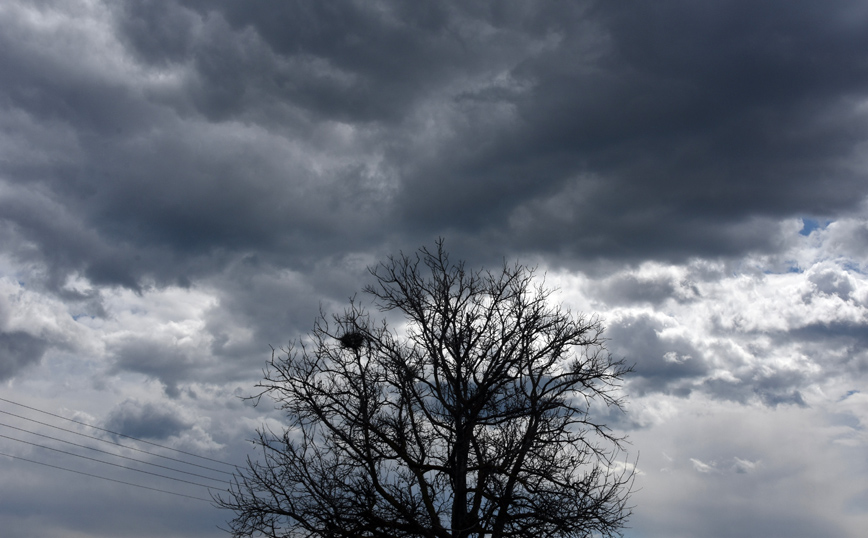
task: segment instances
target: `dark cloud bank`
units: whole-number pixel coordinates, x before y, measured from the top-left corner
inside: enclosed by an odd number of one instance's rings
[[[859,105],[868,90],[866,19],[860,3],[692,2],[635,3],[383,3],[248,5],[232,2],[114,2],[107,14],[118,50],[66,50],[50,40],[23,40],[26,29],[4,33],[2,98],[16,135],[34,148],[31,159],[12,155],[2,163],[7,193],[2,211],[22,257],[37,258],[58,278],[77,270],[97,283],[138,287],[149,281],[183,284],[224,269],[231,259],[252,251],[275,265],[303,266],[312,257],[392,246],[414,247],[442,233],[481,256],[534,252],[573,261],[736,255],[748,250],[774,248],[769,220],[790,216],[832,216],[855,210],[866,192],[857,152],[868,134]],[[100,65],[100,52],[121,57],[121,66]],[[81,69],[69,63],[73,54],[85,56]]]

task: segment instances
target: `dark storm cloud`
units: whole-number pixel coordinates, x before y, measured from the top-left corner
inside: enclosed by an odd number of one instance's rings
[[[560,194],[544,196],[527,208],[529,221],[552,207],[574,208],[575,218],[544,217],[541,226],[555,229],[554,243],[580,245],[585,251],[624,255],[663,256],[681,251],[710,255],[773,247],[762,218],[802,213],[832,213],[855,208],[866,191],[861,171],[846,168],[866,135],[863,116],[855,111],[866,90],[868,67],[863,56],[850,52],[866,48],[866,14],[853,2],[840,2],[815,8],[805,4],[723,2],[707,3],[604,4],[599,13],[608,41],[592,76],[567,68],[567,45],[554,50],[551,63],[539,62],[527,67],[539,85],[521,108],[528,123],[527,142],[537,144],[536,156],[556,152],[573,155],[574,186],[563,187]],[[530,225],[527,232],[537,240],[543,235],[539,226]]]
[[[788,333],[777,336],[776,341],[780,343],[794,341],[799,343],[799,346],[807,356],[816,357],[817,362],[821,363],[826,375],[841,375],[858,377],[868,373],[868,322],[860,322],[830,321],[812,323],[796,328]]]
[[[642,314],[612,323],[607,327],[606,335],[610,340],[611,351],[617,356],[624,357],[627,362],[635,365],[628,387],[631,394],[641,395],[652,392],[660,392],[682,396],[689,395],[696,381],[709,372],[709,368],[700,352],[686,339],[679,337],[661,337],[660,333],[665,327],[663,323],[646,314]]]
[[[174,2],[155,0],[138,1],[113,3],[118,34],[130,52],[136,54],[137,58],[149,64],[168,66],[174,63],[185,61],[191,55],[197,27],[201,22],[200,15]]]
[[[799,389],[812,385],[815,380],[809,378],[800,372],[783,370],[765,373],[761,367],[754,370],[742,373],[738,378],[726,380],[722,379],[710,379],[703,381],[700,388],[717,398],[747,404],[752,398],[758,398],[760,402],[767,406],[772,407],[789,404],[803,407],[807,405]]]
[[[512,5],[478,6],[430,2],[420,3],[386,2],[375,6],[365,2],[346,2],[339,5],[316,3],[296,3],[240,5],[234,2],[208,2],[190,1],[183,4],[205,16],[219,14],[238,36],[255,35],[266,51],[295,69],[269,73],[256,90],[263,90],[271,97],[302,108],[319,118],[356,123],[377,122],[399,123],[417,105],[456,81],[504,64],[506,56],[520,51],[528,38],[515,32],[523,26],[522,17],[535,12]],[[262,64],[261,58],[246,62],[246,51],[233,52],[225,48],[196,56],[197,73],[227,96],[223,103],[225,114],[242,106],[249,86],[226,78],[226,69],[240,68],[246,73],[255,72]]]
[[[223,357],[254,356],[264,359],[271,348],[285,347],[289,341],[311,329],[317,316],[321,311],[327,315],[343,308],[348,300],[361,289],[369,276],[366,268],[367,258],[355,259],[351,256],[325,258],[305,268],[303,272],[282,271],[269,265],[257,256],[250,256],[233,265],[220,279],[221,287],[218,306],[208,312],[206,330],[213,338],[210,351],[213,355]],[[245,327],[249,334],[242,338],[232,337],[239,327]],[[359,296],[362,301],[367,301],[367,296]]]
[[[258,4],[154,1],[114,4],[109,13],[118,48],[101,50],[78,34],[63,35],[73,46],[60,47],[56,38],[7,21],[0,58],[4,110],[19,122],[46,127],[25,135],[41,157],[7,159],[0,167],[5,182],[41,189],[51,202],[35,212],[3,207],[3,220],[37,251],[56,276],[77,270],[97,282],[136,288],[146,281],[187,284],[253,251],[282,265],[342,252],[382,247],[384,240],[410,249],[443,234],[481,258],[532,252],[575,258],[668,259],[775,249],[773,221],[789,215],[836,215],[853,209],[868,189],[853,158],[868,132],[857,105],[868,93],[868,68],[861,52],[868,46],[868,18],[856,2],[834,1],[817,8],[801,2],[455,4],[427,3]],[[63,139],[42,147],[48,125]],[[344,143],[325,132],[353,132]]]
[[[216,126],[196,119],[180,120],[175,112],[186,113],[183,104],[203,102],[196,94],[201,85],[194,73],[191,84],[163,95],[146,84],[141,88],[91,63],[76,71],[64,66],[69,50],[59,50],[47,35],[44,41],[31,40],[23,47],[8,41],[3,58],[5,107],[21,118],[15,128],[37,123],[69,135],[59,143],[35,151],[35,158],[25,159],[11,153],[2,166],[6,181],[26,187],[27,193],[13,188],[4,195],[3,220],[22,240],[17,255],[47,264],[57,288],[66,274],[77,271],[98,284],[120,285],[137,289],[144,279],[183,284],[234,259],[232,252],[255,250],[282,258],[305,257],[321,248],[333,251],[349,231],[363,234],[373,213],[368,206],[379,201],[379,194],[358,184],[359,165],[333,167],[325,177],[284,154],[288,152],[304,155],[305,132],[274,133],[249,125]],[[235,44],[228,28],[217,21],[192,39]],[[256,82],[228,67],[220,75],[254,90]],[[222,58],[225,51],[207,49],[194,57]],[[40,148],[40,130],[35,130],[29,146]],[[246,54],[267,56],[267,51],[249,50]],[[86,57],[98,51],[76,51]],[[303,131],[311,128],[310,122],[300,127]]]
[[[8,379],[29,365],[38,363],[48,348],[48,343],[39,338],[22,331],[15,331],[11,332],[0,332],[0,381]]]
[[[694,301],[700,298],[700,293],[695,284],[688,280],[679,280],[671,275],[665,275],[643,276],[631,274],[622,274],[607,280],[604,284],[594,291],[596,296],[603,300],[608,304],[613,305],[645,303],[658,306],[667,300],[672,299],[678,302],[687,302]]]
[[[127,400],[116,407],[109,413],[105,420],[105,428],[114,432],[133,437],[161,440],[178,435],[192,426],[189,422],[182,419],[178,414],[176,409],[172,409],[164,405],[149,403],[142,404],[132,400]]]
[[[16,238],[11,238],[6,251],[17,254],[20,259],[31,262],[42,262],[48,270],[47,277],[52,288],[60,288],[71,272],[81,271],[96,284],[124,285],[134,289],[138,288],[138,277],[142,274],[135,256],[140,254],[126,245],[120,244],[110,245],[101,239],[97,230],[85,226],[76,215],[70,214],[68,207],[42,193],[20,190],[8,193],[0,200],[0,221],[11,224],[20,236]]]
[[[133,337],[116,346],[112,353],[114,359],[111,373],[134,372],[143,374],[162,383],[167,396],[177,398],[180,394],[180,384],[194,380],[207,381],[214,375],[218,365],[209,362],[210,355],[203,349],[200,354],[194,354],[197,350],[186,349],[154,339]]]

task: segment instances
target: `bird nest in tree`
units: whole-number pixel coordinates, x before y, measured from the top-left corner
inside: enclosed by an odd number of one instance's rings
[[[365,341],[364,335],[360,332],[356,331],[346,333],[339,338],[340,345],[344,348],[350,349],[355,351],[361,348]]]

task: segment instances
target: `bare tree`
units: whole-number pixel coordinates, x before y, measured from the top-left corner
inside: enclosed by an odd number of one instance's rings
[[[235,536],[302,537],[496,537],[575,537],[618,536],[631,509],[626,505],[633,479],[632,467],[616,460],[623,442],[595,417],[596,407],[621,406],[618,391],[622,376],[630,370],[604,350],[601,322],[550,305],[551,292],[535,279],[532,268],[505,265],[499,272],[473,271],[450,261],[441,240],[434,252],[424,248],[413,256],[393,257],[371,270],[376,284],[364,288],[381,310],[402,313],[407,323],[394,330],[374,320],[354,299],[343,315],[319,318],[308,340],[291,346],[269,362],[259,396],[269,394],[286,414],[288,422],[284,431],[258,430],[261,459],[249,459],[247,468],[236,475],[233,485],[217,502],[237,513],[229,525]]]

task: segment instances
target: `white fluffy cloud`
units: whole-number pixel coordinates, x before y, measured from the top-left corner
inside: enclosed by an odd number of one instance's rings
[[[773,257],[747,256],[739,260],[692,260],[678,266],[648,262],[598,279],[549,272],[549,279],[562,287],[564,299],[598,310],[609,326],[610,348],[637,367],[626,389],[632,400],[623,424],[640,454],[636,515],[629,536],[741,536],[763,534],[810,537],[820,535],[858,536],[868,522],[864,501],[868,493],[861,478],[868,470],[861,455],[868,449],[866,396],[868,313],[868,274],[857,231],[864,229],[865,220],[848,219],[801,236],[797,225],[782,225],[781,240],[790,246]]]

